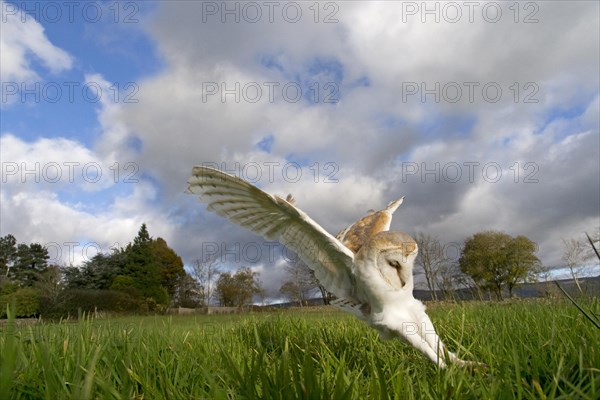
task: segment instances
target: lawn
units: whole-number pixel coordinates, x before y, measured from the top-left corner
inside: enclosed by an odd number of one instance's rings
[[[456,366],[440,371],[424,356],[400,340],[381,341],[374,331],[352,317],[329,308],[263,313],[209,316],[160,316],[128,317],[94,320],[87,317],[76,322],[44,323],[28,326],[4,325],[0,334],[0,394],[15,399],[252,399],[339,399],[391,398],[400,399],[488,399],[533,398],[600,399],[600,332],[569,303],[561,301],[536,300],[483,303],[431,304],[428,311],[441,337],[460,357],[486,362],[489,370],[470,372]],[[596,314],[600,314],[600,301],[588,300],[583,303]]]

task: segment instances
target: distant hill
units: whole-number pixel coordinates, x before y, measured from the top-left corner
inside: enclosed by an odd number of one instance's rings
[[[526,298],[545,297],[551,295],[563,295],[552,280],[551,281],[539,282],[523,284],[514,289],[514,296],[518,298]],[[596,295],[600,295],[600,276],[578,279],[584,294],[591,296]],[[575,296],[579,294],[579,290],[573,279],[563,279],[558,281],[562,288],[570,294]],[[465,288],[454,291],[454,299],[461,300],[470,300],[474,299],[474,292],[472,288]],[[427,290],[414,290],[414,297],[420,300],[427,301],[432,300],[431,293]],[[444,299],[442,291],[436,291],[438,299]],[[508,290],[503,293],[504,298],[508,298]],[[484,298],[488,299],[489,294],[485,293]]]
[[[545,297],[549,295],[562,294],[553,281],[528,283],[518,286],[514,291],[514,296],[524,298],[541,297]],[[600,276],[578,279],[584,293],[589,296],[600,295]],[[557,282],[571,295],[579,295],[579,290],[573,279],[562,279]],[[474,300],[472,287],[471,288],[459,289],[454,292],[454,298],[458,300]],[[428,290],[415,290],[413,293],[416,299],[427,301],[432,300],[431,295]],[[443,299],[444,295],[440,291],[436,291],[438,299]],[[504,298],[508,298],[508,290],[503,293]],[[488,296],[486,292],[485,299]]]
[[[553,296],[563,296],[553,281],[530,283],[519,286],[514,291],[514,296],[518,298],[529,298]],[[584,293],[589,296],[600,296],[600,276],[578,279]],[[460,300],[475,300],[473,288],[465,288],[454,291],[451,299]],[[569,294],[577,296],[579,291],[573,279],[563,279],[558,281],[562,288],[566,290]],[[415,289],[413,293],[415,298],[424,301],[432,301],[432,296],[428,290]],[[295,307],[299,306],[299,302],[287,302],[285,303],[272,304],[268,307],[279,308]],[[316,306],[323,305],[323,298],[314,298],[306,301],[305,306]],[[441,291],[436,291],[439,300],[445,299]],[[504,291],[503,297],[508,298],[508,291]],[[489,295],[485,293],[483,298],[488,299]]]

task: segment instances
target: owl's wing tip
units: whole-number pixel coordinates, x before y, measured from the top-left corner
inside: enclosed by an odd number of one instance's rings
[[[399,206],[403,203],[405,197],[403,195],[402,197],[389,203],[389,204],[386,209],[388,212],[393,213],[394,213]]]

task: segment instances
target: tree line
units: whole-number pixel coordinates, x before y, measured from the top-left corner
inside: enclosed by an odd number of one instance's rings
[[[61,266],[49,264],[48,250],[39,243],[21,244],[10,234],[0,238],[0,316],[6,316],[6,304],[15,303],[18,316],[56,316],[75,315],[80,311],[104,310],[122,312],[160,312],[171,306],[196,308],[216,304],[223,306],[240,307],[251,304],[255,296],[265,296],[257,274],[246,266],[234,272],[222,271],[216,259],[198,260],[186,271],[181,257],[161,238],[152,239],[146,225],[142,224],[136,237],[126,247],[115,249],[109,254],[99,253],[79,266]],[[451,260],[436,237],[421,232],[414,235],[420,250],[415,264],[423,271],[426,284],[433,300],[437,300],[440,294],[445,298],[453,298],[457,289],[471,290],[474,297],[483,299],[485,293],[501,301],[507,293],[511,298],[517,285],[536,281],[545,271],[536,254],[536,244],[522,234],[515,237],[496,231],[480,232],[465,240],[458,258]],[[286,278],[279,290],[281,296],[300,305],[320,296],[326,305],[333,297],[319,283],[310,269],[298,259],[292,259],[285,268]],[[578,273],[582,264],[591,258],[590,248],[581,240],[564,240],[565,251],[563,259],[579,288]]]
[[[434,300],[438,299],[439,292],[445,299],[453,299],[457,289],[466,289],[471,290],[474,298],[483,299],[485,293],[501,301],[506,295],[513,298],[515,288],[523,284],[538,281],[541,276],[550,277],[549,269],[543,267],[542,263],[536,255],[537,247],[535,243],[523,235],[511,236],[501,231],[482,231],[465,240],[458,258],[450,260],[438,238],[424,233],[417,233],[415,237],[419,247],[419,254],[415,262],[423,271],[428,291]],[[586,269],[586,263],[594,260],[593,248],[583,238],[563,240],[564,247],[563,260],[580,292],[584,292],[579,283],[580,274]],[[597,231],[593,242],[598,242],[600,235]]]
[[[42,315],[54,317],[74,315],[81,311],[160,312],[171,306],[191,307],[195,308],[209,305],[212,299],[224,306],[242,306],[251,303],[253,296],[261,292],[257,275],[246,267],[232,274],[200,264],[194,268],[191,274],[186,271],[181,257],[161,238],[154,239],[150,237],[146,224],[142,224],[136,237],[126,247],[115,249],[109,254],[99,253],[79,266],[60,266],[49,263],[48,249],[38,243],[25,244],[17,242],[16,238],[10,234],[0,238],[0,316],[5,316],[7,304],[15,303],[17,316],[33,316]]]

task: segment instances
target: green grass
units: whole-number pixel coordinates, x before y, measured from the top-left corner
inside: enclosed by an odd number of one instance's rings
[[[41,324],[19,327],[11,323],[2,327],[0,335],[0,391],[2,398],[27,399],[217,399],[225,398],[248,399],[357,399],[372,398],[417,399],[488,399],[533,398],[600,399],[600,332],[569,303],[540,301],[496,303],[438,304],[429,306],[429,312],[439,333],[451,349],[458,352],[461,357],[486,362],[490,368],[485,372],[469,372],[455,365],[441,372],[422,355],[403,342],[396,340],[381,342],[374,331],[350,316],[331,310],[224,316],[136,317]],[[600,307],[598,300],[589,300],[584,304],[597,315]]]

